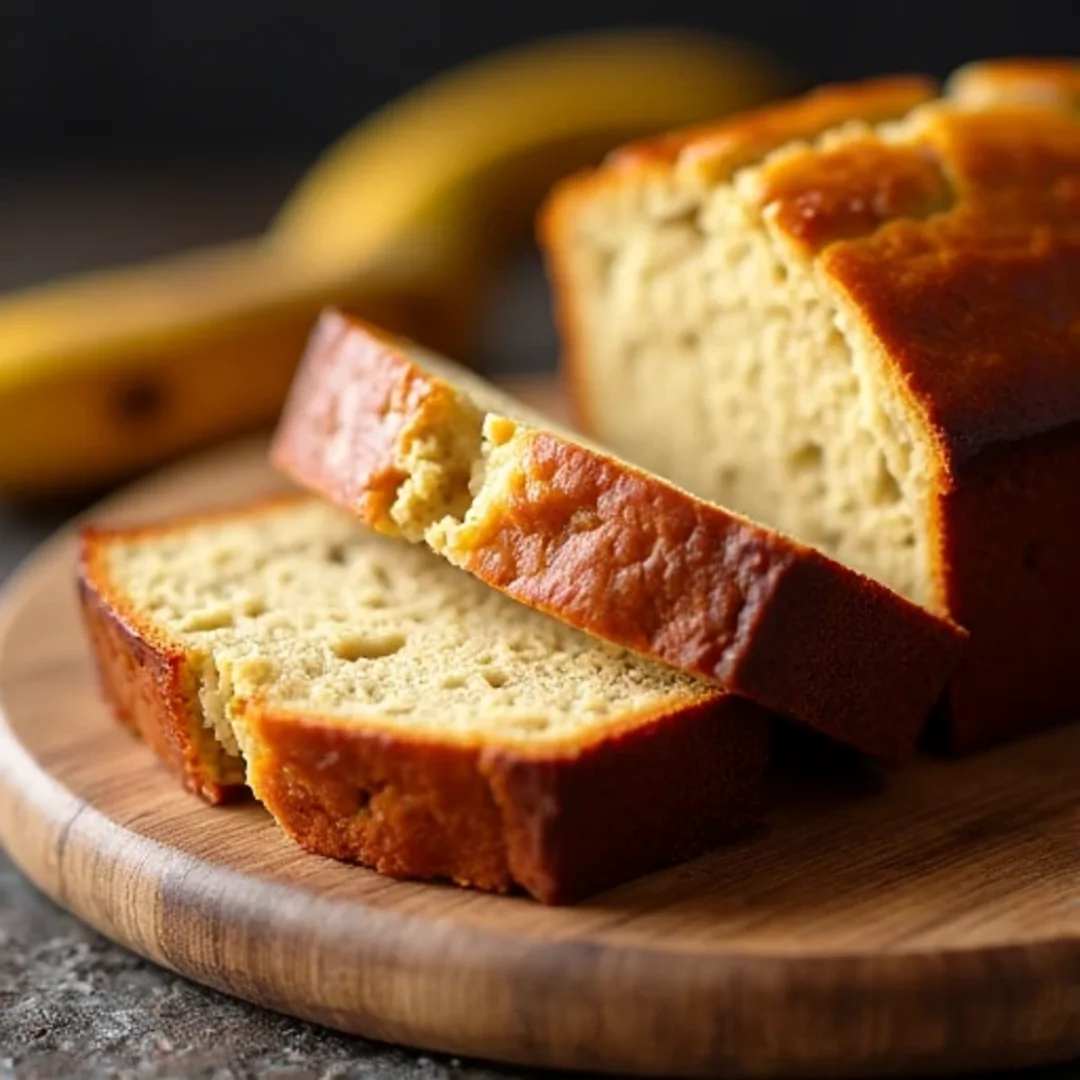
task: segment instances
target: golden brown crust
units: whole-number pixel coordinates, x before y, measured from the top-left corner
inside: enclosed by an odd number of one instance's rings
[[[821,255],[822,272],[849,301],[863,325],[880,344],[920,408],[946,466],[953,473],[992,444],[1020,440],[1080,419],[1080,379],[1076,362],[1080,350],[1080,188],[1080,127],[1069,116],[1046,110],[1010,109],[991,114],[942,112],[927,118],[910,153],[933,154],[952,178],[955,204],[944,212],[921,218],[901,216],[864,236],[833,243]]]
[[[656,717],[587,744],[534,753],[464,744],[433,743],[323,720],[286,717],[252,706],[243,719],[250,739],[260,750],[248,760],[253,787],[281,825],[309,851],[368,865],[392,876],[447,879],[493,892],[519,886],[546,903],[567,902],[657,868],[695,856],[752,825],[760,812],[760,783],[767,757],[768,717],[753,706],[730,696],[714,695],[688,708]]]
[[[899,764],[911,752],[921,727],[958,659],[963,633],[814,550],[684,492],[622,462],[547,433],[535,434],[511,496],[471,539],[465,568],[487,583],[576,627],[719,685],[885,761]]]
[[[282,827],[310,851],[361,863],[398,877],[448,879],[487,890],[506,891],[518,885],[545,902],[564,902],[702,852],[753,825],[760,813],[760,789],[768,752],[769,717],[750,703],[706,689],[679,709],[625,717],[606,734],[537,751],[416,738],[370,726],[319,717],[276,714],[257,702],[245,702],[238,731],[247,751],[249,782]],[[250,515],[304,496],[284,496],[242,508],[146,527],[85,532],[79,589],[106,696],[116,712],[192,790],[215,803],[244,789],[237,776],[222,781],[216,759],[222,752],[200,721],[193,659],[164,636],[110,584],[104,561],[108,546],[232,516]]]
[[[1025,438],[1080,419],[1080,385],[1075,360],[1080,353],[1080,321],[1067,315],[1080,309],[1080,129],[1071,111],[1080,82],[1080,67],[1065,61],[1012,61],[975,65],[958,73],[952,89],[962,100],[980,87],[1001,89],[993,111],[939,107],[924,112],[911,135],[889,143],[871,134],[825,148],[808,146],[764,168],[758,197],[761,209],[795,245],[820,257],[821,268],[887,352],[932,432],[947,467],[958,467],[991,444]],[[734,146],[733,168],[760,160],[768,150],[855,117],[875,121],[898,117],[931,97],[931,83],[903,78],[824,90],[725,121],[709,135],[699,132],[620,150],[607,166],[559,186],[541,215],[541,236],[550,254],[554,287],[572,382],[579,337],[567,260],[572,217],[583,202],[627,182],[627,172],[671,168],[676,157],[713,155],[710,141]],[[588,402],[575,403],[587,422]]]
[[[512,885],[500,815],[477,765],[477,749],[463,745],[416,742],[319,719],[278,715],[252,704],[243,713],[240,739],[245,747],[251,785],[278,823],[307,850],[334,858],[362,863],[391,876],[449,880],[490,891],[507,891]]]
[[[778,229],[811,255],[842,239],[861,237],[876,232],[881,225],[896,218],[921,219],[948,209],[954,200],[951,186],[936,156],[922,148],[885,144],[871,133],[849,141],[827,153],[811,149],[789,156],[764,170],[759,200]]]
[[[940,607],[971,631],[971,642],[949,693],[951,746],[965,751],[1074,715],[1080,703],[1074,671],[1080,662],[1069,599],[1080,594],[1080,581],[1074,561],[1080,518],[1075,484],[1080,471],[1080,310],[1080,127],[1074,117],[1080,71],[1073,64],[1016,63],[978,66],[956,76],[951,91],[968,104],[993,105],[987,110],[927,109],[900,142],[880,143],[877,162],[843,170],[848,148],[810,150],[785,162],[788,186],[777,194],[765,170],[762,204],[790,241],[805,241],[790,224],[794,206],[814,199],[835,205],[900,182],[921,161],[930,179],[935,163],[944,183],[923,204],[897,205],[859,231],[818,225],[819,268],[887,358],[889,383],[919,423],[937,465],[933,519],[934,583]]]
[[[212,803],[221,803],[244,792],[241,764],[225,754],[210,731],[203,727],[195,695],[194,678],[187,655],[139,629],[111,585],[104,563],[105,548],[114,534],[91,529],[83,533],[78,579],[81,605],[103,691],[117,718],[144,740],[168,769],[180,775],[185,787]]]
[[[550,432],[535,432],[505,499],[468,530],[467,551],[455,550],[454,559],[486,583],[571,625],[717,684],[890,762],[901,761],[913,748],[921,726],[958,659],[964,633],[865,578],[798,543],[694,497],[649,474]],[[327,404],[327,397],[347,393],[351,379],[365,382],[369,401],[382,400],[376,384],[427,381],[433,389],[444,381],[420,369],[402,350],[380,339],[355,346],[324,349],[325,336],[317,330],[304,362],[301,385],[312,395],[309,414],[303,394],[294,394],[275,441],[274,461],[298,482],[354,512],[374,528],[383,525],[358,490],[357,478],[381,473],[379,456],[394,450],[366,433],[385,417]],[[351,428],[344,440],[362,453],[355,465],[326,442],[322,419],[330,411]],[[359,340],[370,337],[365,324],[354,322],[348,333]]]

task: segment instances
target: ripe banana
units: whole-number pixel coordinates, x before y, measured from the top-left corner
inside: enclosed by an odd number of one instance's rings
[[[551,183],[625,139],[761,102],[783,85],[775,69],[751,51],[699,36],[623,32],[543,43],[483,60],[433,80],[363,122],[326,153],[302,180],[265,236],[115,271],[93,273],[0,298],[0,490],[19,494],[80,487],[116,479],[190,447],[272,419],[282,401],[313,316],[326,303],[340,304],[436,348],[464,353],[503,249],[527,230],[533,210]]]

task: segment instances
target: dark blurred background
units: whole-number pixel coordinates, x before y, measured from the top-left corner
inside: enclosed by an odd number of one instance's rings
[[[365,112],[445,67],[509,44],[585,28],[634,24],[698,26],[746,38],[770,48],[810,83],[905,69],[941,74],[970,58],[1012,54],[1066,54],[1077,51],[1080,5],[1073,0],[968,3],[955,0],[575,0],[459,2],[396,0],[337,2],[333,0],[102,0],[0,0],[0,134],[6,159],[135,149],[173,152],[183,149],[312,153]]]
[[[583,0],[438,2],[434,0],[158,0],[0,0],[0,291],[45,281],[70,272],[135,261],[206,243],[254,234],[263,228],[316,155],[366,114],[439,72],[506,46],[581,30],[639,26],[701,28],[762,46],[803,85],[891,72],[920,71],[940,76],[974,57],[1080,54],[1080,1],[1036,0],[1003,3],[954,0]],[[551,367],[558,349],[538,259],[527,255],[506,268],[472,359],[487,371]],[[0,521],[0,571],[12,561],[10,519]]]
[[[769,50],[804,84],[897,71],[922,71],[941,76],[972,57],[1080,53],[1080,4],[1073,0],[968,3],[955,0],[741,0],[578,0],[455,2],[428,0],[187,0],[178,3],[141,0],[0,0],[0,290],[95,266],[123,262],[260,230],[316,153],[368,112],[441,70],[507,45],[584,29],[634,25],[701,27],[748,40]],[[482,366],[539,366],[551,361],[556,341],[543,313],[521,347],[508,349],[506,325],[522,317],[521,290],[533,295],[538,278],[535,264],[508,280],[506,297],[493,310],[497,323],[480,357]]]

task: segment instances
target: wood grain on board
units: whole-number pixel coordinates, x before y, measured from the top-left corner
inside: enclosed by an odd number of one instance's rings
[[[812,742],[790,748],[780,764],[775,808],[761,834],[683,866],[649,876],[570,908],[546,908],[523,898],[490,896],[438,885],[394,881],[300,852],[254,803],[214,809],[183,792],[138,742],[112,721],[98,693],[75,602],[71,531],[47,544],[7,590],[0,632],[0,837],[15,860],[45,892],[110,937],[196,980],[273,1008],[368,1036],[429,1048],[529,1064],[670,1074],[799,1075],[942,1072],[1050,1061],[1080,1054],[1080,727],[1065,728],[961,762],[926,759],[884,783],[849,759]],[[132,487],[91,515],[95,521],[135,521],[247,499],[281,485],[263,463],[264,445],[255,440],[205,455]]]

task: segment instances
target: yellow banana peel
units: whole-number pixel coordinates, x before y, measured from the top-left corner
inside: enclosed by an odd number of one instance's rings
[[[619,141],[761,102],[784,86],[778,71],[752,51],[699,35],[620,32],[553,41],[511,51],[434,79],[362,123],[323,155],[291,195],[267,234],[254,240],[205,249],[126,269],[88,274],[0,298],[0,490],[17,493],[79,488],[116,479],[192,447],[272,419],[279,408],[313,317],[327,302],[340,304],[433,347],[464,353],[504,249],[526,232],[537,203],[557,177],[595,159]]]

